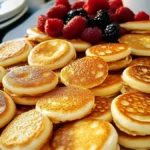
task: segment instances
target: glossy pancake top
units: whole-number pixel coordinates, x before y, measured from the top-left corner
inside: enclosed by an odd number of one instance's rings
[[[128,47],[129,46],[125,44],[115,43],[106,43],[97,45],[91,47],[86,50],[86,55],[89,56],[100,56],[102,58],[107,62],[117,61],[118,60],[123,59],[123,58],[128,56],[131,52]]]
[[[89,56],[78,59],[74,61],[62,69],[60,75],[61,81],[66,85],[67,85],[84,88],[91,88],[100,84],[105,80],[108,74],[108,66],[106,62],[101,58],[97,56],[92,56],[88,57]]]

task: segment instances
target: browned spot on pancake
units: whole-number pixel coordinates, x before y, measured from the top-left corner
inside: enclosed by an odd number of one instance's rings
[[[90,102],[94,101],[94,96],[90,90],[86,89],[82,89],[71,87],[59,87],[51,91],[42,97],[41,96],[41,100],[38,101],[37,104],[40,109],[49,111],[54,112],[66,113],[73,112],[77,110],[78,110],[83,107]]]
[[[8,103],[7,105],[7,98],[5,96],[4,92],[0,91],[0,116],[3,115],[3,112],[7,111],[8,108],[7,107]]]

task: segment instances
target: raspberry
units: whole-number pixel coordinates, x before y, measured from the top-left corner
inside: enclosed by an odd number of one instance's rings
[[[106,11],[109,7],[109,4],[107,0],[94,0],[94,3],[93,0],[87,0],[87,1],[83,6],[84,10],[88,13],[90,14],[95,13],[99,10],[102,9],[106,9]]]
[[[82,8],[85,3],[85,1],[76,1],[78,2],[74,2],[71,6],[71,9],[77,9]]]
[[[75,38],[79,37],[83,30],[86,28],[87,24],[87,19],[83,18],[85,17],[80,16],[76,16],[70,20],[65,26],[63,29],[63,34],[64,38],[71,39],[71,38]]]
[[[119,22],[124,22],[133,21],[134,19],[134,14],[129,8],[125,7],[119,7],[116,11],[116,15],[118,19]]]
[[[90,28],[87,28],[83,31],[81,35],[81,39],[85,40],[86,41],[92,43],[90,44],[95,44],[101,41],[102,37],[102,33],[100,29],[97,27],[93,27],[95,28],[88,27]]]
[[[56,0],[55,5],[59,5],[60,4],[65,5],[68,10],[70,10],[70,4],[68,0]]]
[[[136,15],[135,16],[135,21],[140,21],[149,20],[149,15],[143,11],[141,11]]]
[[[43,15],[39,15],[37,19],[36,27],[41,31],[44,32],[46,30],[44,28],[46,20],[47,20],[47,17]]]
[[[47,19],[45,25],[45,31],[47,34],[47,35],[55,37],[60,36],[62,34],[62,30],[64,25],[62,20],[54,18],[49,18],[51,19]]]
[[[67,7],[61,4],[60,4],[58,5],[57,5],[51,8],[47,13],[47,17],[50,18],[57,18],[62,19],[67,15],[68,9],[66,8]]]
[[[122,0],[109,0],[109,4],[110,8],[112,11],[113,12],[115,12],[117,8],[121,7],[122,5],[123,7]]]
[[[112,22],[118,22],[118,21],[117,17],[115,13],[109,13],[111,23]]]
[[[119,36],[120,37],[124,35],[129,33],[129,31],[124,28],[120,27],[120,31]]]

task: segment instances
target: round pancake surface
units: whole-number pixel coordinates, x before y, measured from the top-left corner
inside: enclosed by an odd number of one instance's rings
[[[16,111],[16,106],[12,99],[11,98],[8,94],[0,90],[0,128],[4,127],[5,125],[9,123],[14,116]]]
[[[110,109],[112,101],[112,98],[108,98],[100,97],[96,96],[98,97],[95,97],[95,103],[96,105],[94,109],[91,113],[92,114],[90,114],[85,118],[91,118],[95,119],[104,120],[110,122],[112,121],[111,109]]]
[[[52,149],[55,150],[61,149],[78,150],[80,149],[85,150],[116,150],[116,148],[118,140],[118,136],[113,126],[109,123],[105,121],[93,119],[84,119],[79,121],[64,125],[64,126],[59,128],[54,134],[54,138],[52,140]]]
[[[0,68],[0,86],[2,82],[2,78],[5,76],[6,72],[5,67],[4,69],[1,65]]]
[[[26,95],[33,96],[41,94],[47,92],[51,90],[56,86],[58,82],[58,78],[54,72],[53,72],[49,69],[44,67],[34,66],[25,66],[21,67],[15,68],[14,69],[7,73],[4,77],[2,81],[4,88],[12,93],[18,95]]]
[[[72,62],[61,70],[60,77],[62,83],[68,86],[73,86],[83,88],[91,88],[96,86],[102,83],[106,78],[108,74],[108,66],[106,62],[101,58],[97,56],[88,56],[76,60]]]
[[[102,58],[107,62],[113,62],[124,58],[128,56],[131,52],[131,50],[129,49],[127,44],[113,43],[106,43],[97,45],[91,47],[86,50],[86,56],[98,56]]]
[[[132,66],[127,68],[123,71],[122,78],[125,83],[126,84],[130,86],[132,88],[136,90],[138,90],[142,92],[149,93],[150,93],[150,66],[142,66],[138,65],[140,66]]]
[[[128,45],[132,55],[143,56],[150,56],[150,37],[149,35],[137,34],[127,34],[123,36],[122,36],[119,40],[120,43],[124,43]]]
[[[27,58],[31,49],[32,49],[32,46],[27,40],[23,39],[14,39],[16,40],[7,41],[1,44],[0,45],[0,65],[4,67],[5,67],[21,62],[27,61]]]
[[[119,74],[109,74],[102,84],[99,85],[90,89],[94,94],[96,96],[106,97],[110,97],[113,96],[119,92],[122,86],[122,82],[121,75]]]
[[[22,150],[31,150],[40,149],[46,142],[50,137],[52,133],[52,127],[53,127],[51,122],[47,117],[42,115],[42,114],[35,110],[31,110],[31,111],[26,112],[16,117],[4,130],[1,135],[0,140],[0,148],[2,148],[4,150],[15,150],[13,149]]]
[[[42,99],[37,102],[36,107],[37,110],[45,115],[46,115],[53,121],[51,122],[57,123],[74,120],[82,118],[90,113],[92,113],[91,112],[95,106],[94,99],[95,101],[95,98],[91,91],[87,89],[83,89],[71,87],[59,87],[51,91],[42,97]]]
[[[55,70],[63,67],[68,64],[71,60],[75,58],[76,54],[74,47],[68,42],[64,40],[56,39],[52,40],[49,40],[41,43],[34,47],[31,51],[28,57],[28,61],[29,65],[45,66],[51,69],[51,70]]]
[[[132,93],[123,94],[115,98],[112,102],[111,108],[113,119],[117,127],[122,131],[131,135],[150,135],[150,109],[149,111],[150,103],[150,95],[139,92],[130,92]]]

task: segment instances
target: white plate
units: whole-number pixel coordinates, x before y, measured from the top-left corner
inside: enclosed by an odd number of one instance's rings
[[[0,24],[0,29],[2,29],[6,27],[14,22],[20,18],[25,14],[28,9],[28,8],[27,4],[25,7],[19,14],[5,22]]]
[[[27,4],[26,0],[2,0],[0,8],[0,22],[4,21],[11,18],[16,15],[24,9]]]

